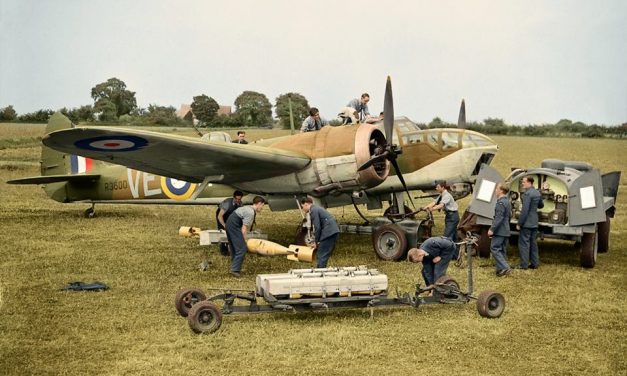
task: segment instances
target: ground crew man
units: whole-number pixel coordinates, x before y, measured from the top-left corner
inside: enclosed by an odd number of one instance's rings
[[[243,192],[237,190],[233,192],[233,197],[225,199],[219,206],[216,211],[216,218],[217,226],[219,230],[226,230],[226,222],[231,214],[238,208],[242,206],[242,202]],[[228,256],[229,252],[227,243],[220,243],[220,253],[224,256]]]
[[[537,210],[544,207],[541,195],[538,190],[533,187],[534,178],[530,176],[526,176],[522,178],[522,185],[525,192],[521,195],[522,207],[516,228],[520,231],[518,243],[520,263],[515,269],[537,269],[540,263],[539,254],[536,237],[538,226],[538,215]]]
[[[314,230],[315,244],[317,264],[317,268],[327,268],[327,263],[335,247],[339,234],[339,228],[335,219],[330,213],[323,208],[315,205],[313,205],[313,200],[309,197],[301,199],[301,207],[305,213],[309,213]]]
[[[426,240],[420,246],[420,248],[412,248],[408,253],[408,261],[416,263],[421,261],[423,265],[422,274],[427,287],[433,285],[438,279],[446,274],[449,263],[456,252],[456,244],[449,238],[442,236],[440,237],[433,237]]]
[[[253,200],[253,205],[249,206],[243,206],[235,210],[226,222],[227,237],[231,246],[231,259],[230,274],[237,278],[241,278],[241,268],[245,255],[247,251],[247,247],[245,238],[248,232],[252,227],[255,220],[256,214],[260,212],[265,204],[265,199],[260,196],[255,196]]]
[[[450,238],[453,242],[457,241],[457,229],[460,219],[458,211],[458,205],[449,191],[445,181],[438,181],[435,188],[439,195],[433,202],[423,207],[422,209],[430,211],[444,209],[445,213],[445,221],[444,236]],[[457,251],[454,257],[457,258]]]
[[[511,270],[507,260],[507,255],[506,253],[508,241],[510,234],[510,228],[511,206],[507,196],[509,189],[502,183],[498,183],[496,190],[497,201],[495,208],[495,213],[492,225],[488,231],[488,235],[491,239],[490,249],[496,263],[496,275],[500,277],[509,274]]]
[[[309,115],[303,122],[301,128],[301,133],[315,131],[321,130],[320,129],[325,126],[328,125],[328,121],[322,118],[321,118],[318,108],[312,107],[309,111]]]
[[[237,137],[236,139],[232,141],[232,143],[247,144],[248,144],[248,141],[245,139],[246,133],[245,131],[238,131],[237,133]]]

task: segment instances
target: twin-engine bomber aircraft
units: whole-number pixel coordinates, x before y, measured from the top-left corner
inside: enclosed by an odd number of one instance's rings
[[[144,203],[217,204],[236,189],[253,194],[265,195],[272,211],[298,208],[295,197],[312,196],[328,207],[356,204],[367,204],[369,209],[378,209],[395,194],[410,190],[433,190],[436,180],[445,180],[451,183],[461,183],[462,194],[468,194],[482,163],[490,163],[498,148],[491,139],[479,133],[465,129],[465,111],[463,101],[457,128],[421,130],[416,124],[404,117],[394,118],[391,82],[388,77],[385,96],[383,122],[375,124],[358,124],[323,128],[319,131],[261,140],[245,145],[221,141],[210,141],[153,132],[107,127],[74,127],[67,118],[57,113],[51,118],[48,133],[43,139],[42,176],[15,180],[13,184],[45,184],[46,193],[59,202],[116,203]],[[92,206],[85,214],[94,214]]]

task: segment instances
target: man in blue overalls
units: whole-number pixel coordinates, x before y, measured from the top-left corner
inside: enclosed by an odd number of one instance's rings
[[[458,211],[458,205],[448,190],[446,182],[442,181],[438,181],[435,188],[439,195],[434,201],[422,208],[424,210],[432,211],[442,209],[445,211],[445,221],[444,236],[450,239],[454,242],[457,241],[457,229],[460,219]],[[454,258],[457,258],[457,250],[454,255]]]
[[[507,257],[506,253],[508,241],[510,234],[510,228],[511,206],[507,196],[509,189],[502,183],[498,183],[496,190],[497,201],[495,207],[495,213],[493,223],[488,231],[488,235],[491,239],[490,249],[496,263],[496,275],[500,277],[510,273],[511,269],[507,261]]]
[[[537,189],[533,187],[534,178],[530,176],[526,176],[522,178],[522,186],[525,191],[521,196],[522,203],[523,205],[519,216],[518,223],[516,227],[520,231],[518,244],[520,259],[520,264],[515,269],[537,269],[540,263],[539,256],[539,252],[536,239],[538,227],[538,214],[537,210],[544,207],[541,195]]]
[[[219,206],[216,212],[216,219],[218,230],[226,230],[226,222],[231,214],[238,208],[242,206],[242,202],[243,192],[237,190],[233,192],[233,197],[225,199]],[[220,253],[224,256],[229,256],[228,244],[224,243],[220,243]]]
[[[456,251],[456,244],[449,238],[441,236],[442,237],[433,237],[428,239],[420,245],[420,248],[413,248],[408,253],[408,261],[416,263],[421,261],[423,265],[422,274],[427,287],[433,285],[438,279],[446,274],[448,265]]]
[[[227,236],[232,249],[231,260],[231,265],[230,272],[233,277],[240,278],[241,268],[247,250],[247,246],[245,238],[248,232],[252,227],[255,220],[256,214],[260,212],[265,204],[265,199],[260,196],[256,196],[253,200],[253,205],[249,206],[243,206],[235,210],[226,222],[226,226]]]
[[[309,197],[301,199],[301,205],[304,212],[309,213],[314,230],[317,265],[317,268],[325,268],[337,241],[339,234],[339,228],[335,219],[330,213],[323,208],[313,205],[313,200]]]

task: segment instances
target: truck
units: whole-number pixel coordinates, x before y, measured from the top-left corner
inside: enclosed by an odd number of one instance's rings
[[[512,209],[510,224],[511,235],[510,242],[515,241],[520,232],[516,228],[522,205],[521,197],[523,192],[522,177],[531,176],[534,180],[534,186],[542,196],[544,207],[538,211],[539,222],[538,235],[541,239],[549,238],[573,241],[579,249],[581,266],[585,268],[594,268],[597,258],[597,254],[607,252],[610,246],[610,233],[611,219],[615,216],[617,194],[620,181],[621,172],[617,171],[601,174],[600,170],[585,162],[577,161],[566,161],[555,159],[544,159],[539,167],[527,168],[513,168],[510,174],[504,179],[498,171],[488,165],[482,165],[467,213],[476,216],[476,224],[480,231],[479,256],[488,257],[490,253],[487,232],[492,223],[496,201],[495,190],[498,183],[503,182],[510,187],[509,198]]]

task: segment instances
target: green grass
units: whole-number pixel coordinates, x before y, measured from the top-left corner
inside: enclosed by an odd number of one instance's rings
[[[481,319],[473,304],[375,310],[372,319],[368,310],[332,311],[328,313],[226,316],[221,329],[213,335],[195,335],[174,309],[173,298],[180,287],[212,287],[253,288],[256,273],[277,273],[301,266],[281,258],[246,257],[241,281],[228,277],[228,261],[213,248],[200,247],[197,240],[178,237],[177,230],[180,225],[214,226],[214,208],[198,207],[99,205],[96,219],[83,219],[82,212],[88,205],[55,203],[39,187],[5,185],[4,181],[39,174],[37,165],[19,165],[16,161],[39,161],[38,148],[5,149],[0,157],[6,165],[20,168],[0,168],[0,374],[200,374],[273,375],[277,374],[390,375],[432,374],[436,375],[569,374],[617,375],[627,373],[627,301],[625,294],[627,200],[619,196],[617,213],[612,223],[610,253],[600,255],[595,269],[580,269],[578,255],[571,243],[552,241],[540,244],[542,265],[539,270],[519,272],[504,278],[496,278],[491,260],[475,262],[475,290],[495,289],[506,295],[507,307],[500,320]],[[530,167],[549,157],[589,161],[605,171],[624,169],[627,156],[625,141],[504,137],[493,137],[502,148],[492,165],[505,174],[511,166]],[[375,257],[369,236],[342,235],[329,264],[336,266],[365,264],[380,269],[389,276],[391,290],[411,291],[420,279],[420,267],[406,262],[382,262]],[[275,213],[264,211],[258,217],[258,227],[278,243],[289,244],[301,215],[294,211]],[[60,292],[69,281],[103,281],[111,287],[107,292]],[[331,211],[345,221],[359,221],[351,207]],[[465,270],[450,266],[449,271],[465,288]],[[210,269],[202,273],[197,265],[207,258]],[[437,233],[442,231],[443,217],[436,215]],[[509,248],[510,262],[516,262],[516,248]],[[273,133],[258,134],[250,131],[249,138],[268,137]],[[627,192],[623,175],[620,192]]]

